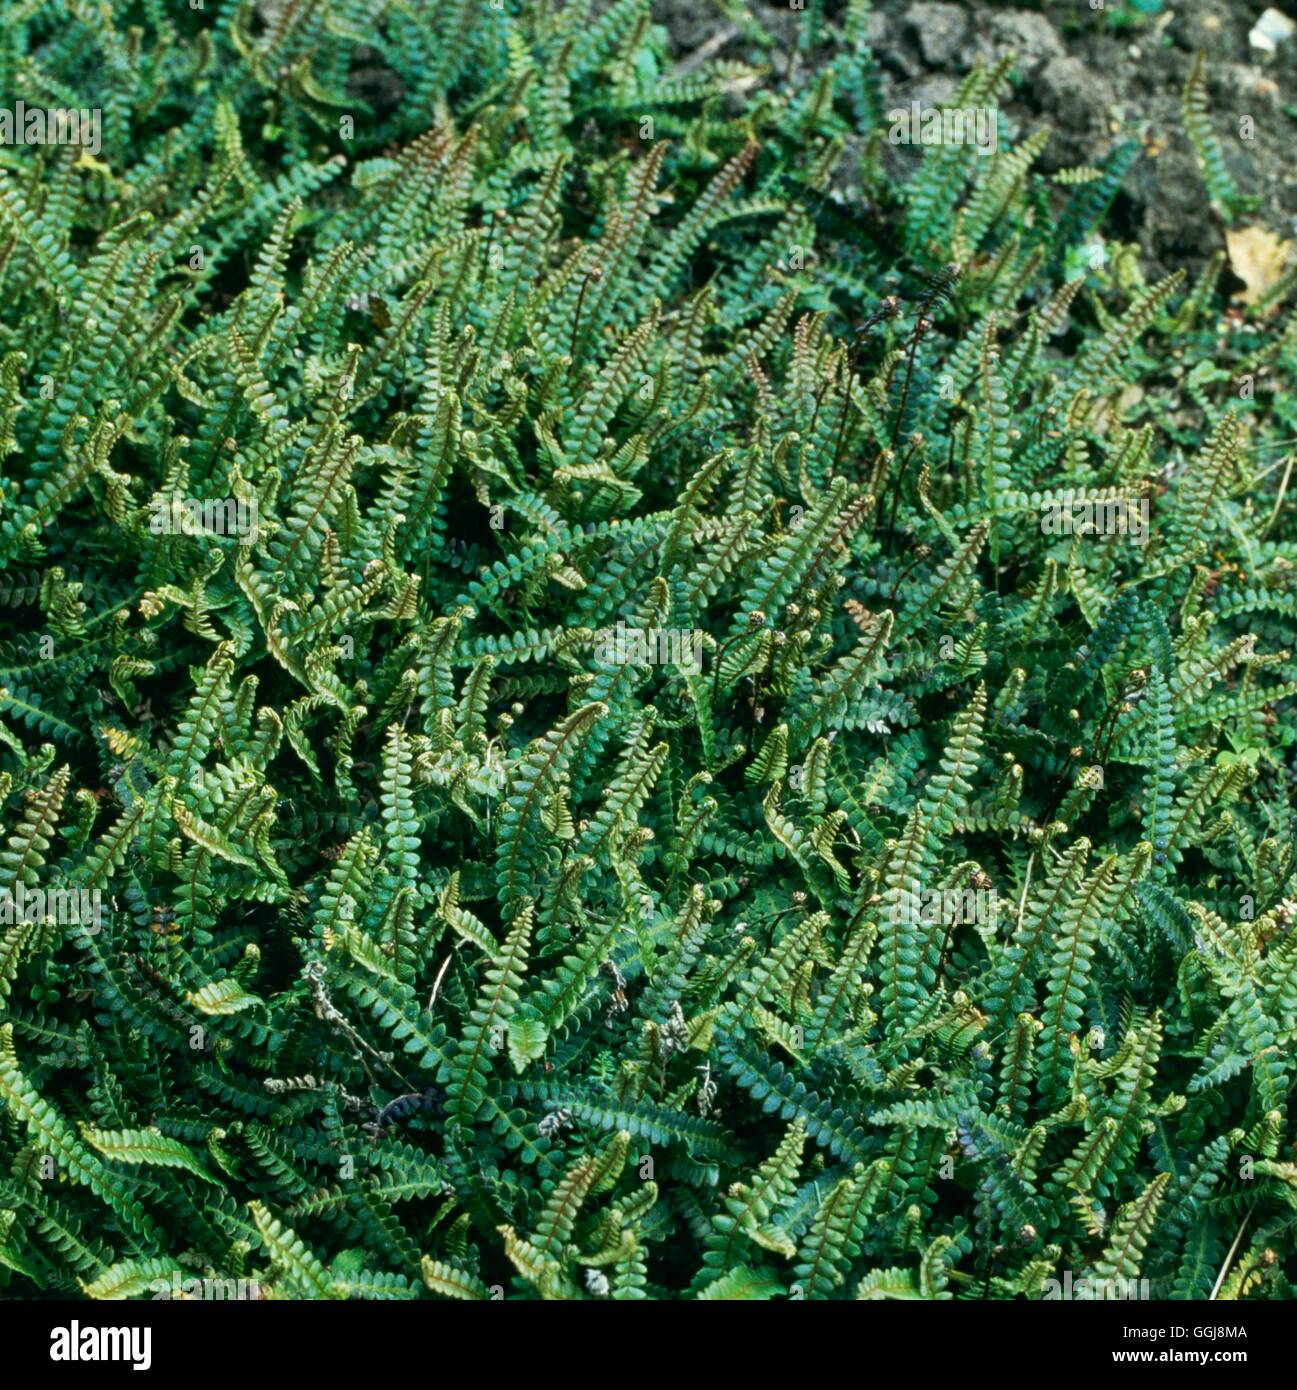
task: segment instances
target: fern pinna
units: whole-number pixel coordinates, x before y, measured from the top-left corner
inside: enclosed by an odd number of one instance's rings
[[[1283,502],[1287,383],[1297,352],[1283,285],[1218,336],[1220,264],[1146,284],[1128,257],[1088,255],[1135,150],[1050,178],[1035,170],[1048,135],[922,152],[892,180],[864,0],[851,0],[829,59],[805,79],[739,98],[762,74],[728,62],[675,72],[644,0],[599,5],[294,6],[18,5],[0,21],[0,64],[36,99],[101,111],[103,147],[0,150],[0,436],[3,440],[0,937],[0,1280],[10,1297],[144,1298],[190,1277],[251,1281],[267,1298],[1039,1299],[1064,1280],[1147,1281],[1155,1297],[1291,1297],[1297,952],[1290,699],[1297,690],[1297,534]],[[1012,75],[1012,58],[970,74],[955,101],[994,106]],[[1204,139],[1200,72],[1185,99],[1217,201],[1238,208]],[[842,163],[858,161],[868,207],[838,192]]]

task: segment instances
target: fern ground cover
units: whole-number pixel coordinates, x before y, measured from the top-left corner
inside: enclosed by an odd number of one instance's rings
[[[0,1274],[5,1299],[784,1300],[1289,1299],[1294,1277],[1297,875],[1293,815],[1297,538],[1289,498],[1297,341],[1290,271],[1236,296],[1224,257],[1149,282],[1109,221],[1138,144],[1048,177],[1036,170],[1049,131],[1012,129],[999,110],[1015,58],[972,69],[929,141],[886,109],[863,0],[814,10],[834,43],[791,83],[729,61],[675,68],[646,0],[575,4],[80,3],[13,3],[0,16],[0,92],[13,94],[0,174]],[[1246,226],[1197,64],[1184,91],[1184,130],[1202,171],[1202,217]],[[884,172],[898,137],[916,145],[906,181]]]

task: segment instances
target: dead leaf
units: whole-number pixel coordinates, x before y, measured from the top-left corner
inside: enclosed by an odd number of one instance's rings
[[[1246,290],[1235,294],[1233,298],[1247,305],[1254,305],[1278,282],[1285,271],[1293,248],[1292,241],[1281,241],[1271,232],[1259,225],[1225,231],[1229,257],[1233,271],[1245,284]]]

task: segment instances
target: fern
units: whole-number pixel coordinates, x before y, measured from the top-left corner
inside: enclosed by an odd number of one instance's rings
[[[1291,1298],[1297,886],[1291,718],[1297,687],[1297,543],[1289,498],[1293,276],[1236,300],[1219,256],[1147,279],[1108,219],[1141,150],[1133,140],[1058,172],[1047,131],[1008,120],[1014,58],[966,74],[952,101],[993,114],[994,151],[947,143],[894,159],[866,0],[807,7],[791,73],[751,62],[776,45],[763,13],[723,0],[742,57],[675,58],[647,3],[179,6],[22,2],[0,20],[0,68],[25,97],[103,113],[103,150],[7,146],[0,160],[0,1274],[7,1300],[140,1299],[194,1277],[248,1282],[269,1299],[517,1301],[1032,1300],[1063,1279],[1147,1281],[1152,1298]],[[1208,118],[1205,59],[1191,67],[1181,114],[1219,221],[1236,222],[1250,201]],[[1102,234],[1115,256],[1099,269],[1085,251]]]

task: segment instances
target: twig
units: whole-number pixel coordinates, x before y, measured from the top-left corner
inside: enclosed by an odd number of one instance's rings
[[[724,27],[696,48],[687,56],[671,68],[668,78],[677,79],[702,66],[718,51],[740,34],[739,26],[731,24]]]
[[[1036,852],[1033,848],[1028,858],[1022,893],[1019,902],[1017,918],[1017,932],[1021,933],[1025,914],[1025,909]]]
[[[1237,1234],[1221,1268],[1209,1297],[1209,1301],[1215,1301],[1244,1234],[1254,1209],[1249,1209],[1245,1216]]]
[[[1287,457],[1286,465],[1272,513],[1265,527],[1261,533],[1261,539],[1265,538],[1273,527],[1279,515],[1297,455],[1291,454]]]
[[[426,1011],[431,1013],[435,1003],[444,976],[453,958],[454,952],[448,954],[437,975],[426,1006]]]
[[[364,1069],[372,1084],[377,1084],[364,1058],[366,1053],[384,1066],[406,1086],[411,1088],[413,1083],[391,1064],[390,1054],[385,1055],[370,1045],[354,1028],[329,997],[323,981],[323,964],[310,961],[303,971],[313,998],[316,1017],[325,1022],[341,1033],[357,1049],[356,1057]]]
[[[590,282],[599,283],[602,278],[602,268],[596,264],[583,279],[575,308],[569,354],[569,372],[575,367],[578,348],[584,302]]]

